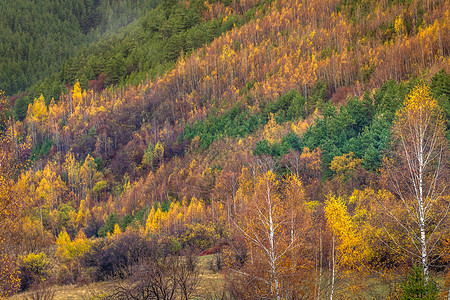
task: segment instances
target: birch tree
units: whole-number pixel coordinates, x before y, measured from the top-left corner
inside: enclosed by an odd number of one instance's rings
[[[443,113],[437,102],[432,96],[429,87],[423,84],[418,84],[410,93],[404,103],[404,108],[397,112],[393,129],[391,158],[384,158],[384,170],[387,186],[398,198],[402,205],[403,209],[393,209],[380,198],[380,202],[385,209],[386,214],[392,218],[407,239],[400,240],[393,232],[385,232],[396,247],[422,263],[425,276],[428,280],[430,261],[430,255],[438,244],[442,233],[440,229],[449,212],[450,204],[444,195],[448,192],[447,183],[449,146],[445,136],[445,122],[442,117]]]
[[[251,252],[249,262],[245,268],[238,270],[232,270],[239,275],[246,277],[251,284],[248,285],[245,297],[266,297],[276,299],[287,299],[305,296],[299,294],[303,287],[307,286],[310,266],[306,246],[307,227],[311,226],[308,213],[305,208],[304,191],[301,183],[296,176],[292,175],[281,182],[277,178],[271,170],[256,177],[253,195],[247,201],[247,211],[241,215],[236,226],[238,230],[244,237]]]

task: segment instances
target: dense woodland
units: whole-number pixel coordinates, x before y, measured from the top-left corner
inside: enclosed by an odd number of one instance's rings
[[[31,1],[18,1],[7,15],[18,17],[0,21],[10,43],[2,43],[1,92],[0,203],[0,297],[53,284],[83,284],[120,278],[120,285],[97,297],[108,299],[191,299],[196,296],[207,299],[436,299],[448,297],[450,290],[450,196],[448,187],[450,154],[450,1],[313,0],[309,1],[188,1],[166,0],[162,1],[43,1],[40,6]],[[211,253],[211,269],[225,277],[223,285],[207,293],[196,288],[201,280],[196,256]],[[42,19],[16,14],[20,7],[37,7],[30,14],[51,13],[48,18],[56,21],[45,27],[56,37],[54,41],[44,32],[30,32],[24,19],[39,25]],[[47,44],[52,51],[47,53],[35,43]]]
[[[0,22],[0,32],[2,39],[0,46],[0,67],[2,71],[0,75],[0,89],[4,90],[8,95],[23,92],[31,86],[36,86],[29,92],[34,93],[44,85],[48,94],[57,97],[64,89],[58,73],[66,61],[91,43],[99,40],[104,36],[109,36],[158,5],[160,1],[156,0],[129,1],[123,0],[106,1],[102,0],[77,0],[61,1],[45,0],[38,1],[24,0],[16,1],[8,0],[0,2],[0,8],[2,15]]]

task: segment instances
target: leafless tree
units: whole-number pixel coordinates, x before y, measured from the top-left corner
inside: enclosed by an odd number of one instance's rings
[[[169,255],[162,257],[150,257],[143,260],[133,268],[132,275],[125,283],[118,283],[115,287],[112,293],[108,295],[107,299],[129,300],[134,299],[144,300],[155,299],[167,300],[176,299],[192,299],[196,294],[199,276],[196,258]]]

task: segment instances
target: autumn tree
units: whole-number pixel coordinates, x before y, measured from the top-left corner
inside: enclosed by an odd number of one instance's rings
[[[74,240],[72,240],[65,229],[63,229],[56,240],[57,250],[55,254],[55,257],[59,258],[63,263],[66,270],[71,272],[74,277],[81,272],[81,260],[85,253],[89,251],[92,245],[91,241],[87,239],[84,231],[80,230]]]
[[[307,277],[309,266],[307,256],[304,252],[305,244],[306,229],[309,225],[308,214],[305,208],[304,194],[302,184],[296,176],[292,175],[281,183],[277,178],[273,171],[269,170],[265,173],[258,175],[255,182],[254,192],[250,199],[246,199],[247,211],[241,215],[236,226],[238,230],[244,237],[251,252],[250,260],[245,268],[232,271],[248,281],[244,280],[246,297],[268,297],[276,299],[282,299],[298,297],[301,290],[308,286]],[[285,193],[279,193],[284,183]]]
[[[20,282],[17,271],[12,263],[11,256],[11,240],[14,236],[14,232],[18,227],[17,219],[21,204],[14,196],[12,189],[16,169],[18,166],[17,158],[18,154],[17,149],[14,144],[14,132],[9,129],[0,132],[0,298],[10,295],[16,292],[20,286]],[[3,96],[3,92],[0,90],[0,116],[5,113],[5,105],[6,100]]]
[[[15,220],[17,217],[17,210],[20,206],[13,197],[10,190],[11,182],[7,175],[8,174],[0,174],[0,297],[7,296],[17,291],[20,285],[17,271],[12,263],[8,247],[8,240],[11,234],[16,228],[16,224]],[[5,164],[3,159],[1,165]]]
[[[390,209],[389,205],[380,198],[380,202],[386,210],[387,214],[393,219],[399,228],[407,238],[401,243],[394,233],[388,234],[394,244],[415,259],[419,260],[423,268],[424,276],[428,278],[430,262],[430,256],[438,243],[442,232],[440,227],[447,217],[450,208],[450,204],[444,195],[447,191],[448,183],[448,170],[449,146],[445,136],[445,123],[441,109],[431,94],[429,87],[424,84],[418,84],[410,93],[404,102],[404,107],[397,112],[393,128],[391,157],[384,159],[384,171],[388,188],[396,195],[403,205],[403,209]]]
[[[328,195],[325,205],[325,214],[328,225],[332,232],[331,263],[331,282],[330,299],[332,299],[336,293],[336,280],[341,277],[339,273],[344,269],[350,270],[359,268],[360,269],[364,268],[365,259],[369,250],[360,223],[359,226],[355,220],[361,219],[362,212],[357,209],[355,215],[351,216],[348,212],[347,205],[341,197],[336,197],[332,195]],[[351,290],[356,291],[356,286],[352,286]]]

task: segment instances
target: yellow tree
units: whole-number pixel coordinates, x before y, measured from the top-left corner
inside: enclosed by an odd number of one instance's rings
[[[39,98],[35,98],[33,102],[29,104],[27,115],[27,120],[30,126],[33,142],[36,143],[37,141],[37,134],[39,129],[43,130],[43,126],[46,122],[48,118],[48,112],[47,107],[45,104],[45,100],[42,94]],[[41,141],[43,140],[43,134],[42,132]]]
[[[330,170],[336,173],[337,176],[341,182],[348,180],[353,174],[358,167],[362,164],[362,159],[354,158],[354,154],[355,153],[351,152],[350,153],[339,156],[334,157],[330,165]]]
[[[449,146],[445,136],[445,124],[442,111],[437,102],[432,96],[429,87],[423,84],[418,84],[410,93],[404,103],[404,107],[397,112],[393,129],[391,157],[384,160],[384,169],[389,189],[397,196],[403,205],[403,211],[392,211],[389,206],[380,199],[380,202],[389,216],[396,222],[397,226],[408,238],[409,242],[400,243],[394,234],[390,233],[389,236],[395,245],[414,258],[420,261],[424,270],[424,275],[428,278],[429,257],[440,238],[440,226],[446,219],[450,208],[450,204],[444,196],[448,189],[448,162]]]
[[[81,200],[79,208],[75,222],[78,227],[79,228],[86,227],[88,220],[93,217],[92,216],[89,209],[86,204],[88,201],[84,200]]]
[[[164,155],[164,147],[163,143],[162,143],[158,141],[153,151],[153,157],[159,159],[159,163],[160,165],[162,164],[162,160]]]
[[[349,269],[357,267],[362,267],[364,260],[368,252],[368,249],[360,230],[356,225],[353,219],[348,213],[346,205],[341,197],[336,197],[332,195],[328,195],[325,205],[325,214],[328,225],[332,232],[332,255],[331,253],[332,264],[331,285],[330,298],[332,300],[335,294],[336,278],[338,278],[338,273],[341,268],[345,267]]]
[[[83,98],[83,94],[81,88],[80,83],[77,81],[74,86],[72,92],[71,97],[69,97],[70,103],[69,102],[70,110],[70,114],[71,116],[77,106],[82,102]]]
[[[73,241],[71,241],[70,237],[64,228],[59,235],[56,241],[57,249],[55,256],[61,259],[65,266],[70,269],[77,268],[80,272],[81,268],[81,259],[84,255],[84,254],[90,250],[92,244],[87,238],[83,230],[80,230],[77,235]]]

